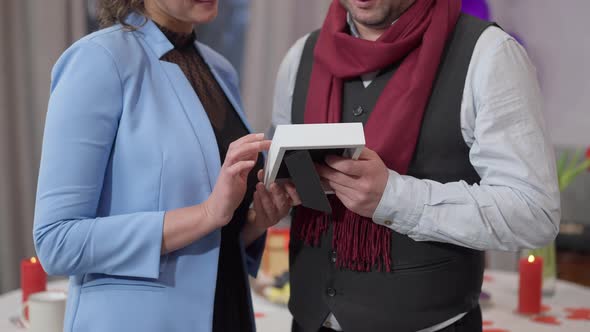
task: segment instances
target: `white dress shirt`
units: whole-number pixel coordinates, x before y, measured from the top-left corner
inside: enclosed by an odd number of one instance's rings
[[[560,221],[560,202],[557,182],[554,152],[546,131],[542,115],[543,103],[535,69],[522,46],[512,37],[497,27],[489,27],[478,39],[467,73],[460,114],[462,136],[470,149],[470,161],[481,178],[480,184],[470,185],[463,181],[442,184],[434,181],[419,179],[390,170],[386,188],[379,204],[373,215],[373,221],[418,241],[438,241],[480,250],[514,250],[544,246],[557,235]],[[307,35],[298,40],[287,53],[279,69],[275,90],[271,135],[278,124],[291,124],[291,108],[296,77]],[[434,332],[450,325],[463,317],[464,313],[444,322],[417,332]],[[336,330],[342,330],[331,313],[324,324]],[[362,77],[366,87],[375,76],[369,73]]]

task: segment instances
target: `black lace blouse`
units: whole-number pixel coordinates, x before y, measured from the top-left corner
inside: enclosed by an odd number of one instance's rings
[[[248,189],[245,197],[229,224],[222,228],[217,280],[215,297],[213,327],[213,332],[250,332],[254,323],[250,303],[248,279],[241,253],[239,243],[240,233],[251,203],[256,182],[256,174],[262,167],[262,156],[259,156],[258,162],[249,175],[248,182]],[[218,145],[221,161],[224,160],[230,143],[243,136],[248,134],[248,131],[202,57],[195,45],[195,33],[177,33],[159,26],[160,29],[174,46],[172,50],[165,54],[161,59],[178,65],[197,94],[212,125]]]

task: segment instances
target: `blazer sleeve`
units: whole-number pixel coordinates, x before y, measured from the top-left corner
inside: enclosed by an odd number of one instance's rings
[[[123,103],[123,89],[120,74],[112,55],[107,49],[91,40],[82,40],[75,44],[63,54],[53,69],[51,91],[43,141],[43,148],[38,183],[33,234],[36,251],[45,270],[51,275],[79,275],[87,273],[99,273],[131,277],[157,278],[159,273],[164,212],[144,212],[103,217],[96,216],[106,169],[117,131]]]

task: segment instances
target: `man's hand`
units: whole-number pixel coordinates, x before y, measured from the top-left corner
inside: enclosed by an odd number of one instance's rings
[[[316,165],[319,174],[323,181],[329,185],[334,191],[337,196],[348,209],[364,217],[372,218],[373,215],[381,199],[387,183],[389,174],[388,169],[376,152],[366,148],[362,152],[358,160],[354,160],[336,156],[328,156],[325,161],[327,165]]]

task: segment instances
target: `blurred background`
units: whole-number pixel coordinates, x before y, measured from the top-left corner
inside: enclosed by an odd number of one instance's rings
[[[32,228],[36,185],[45,115],[49,91],[51,68],[61,53],[76,40],[97,29],[94,0],[0,0],[0,293],[19,287],[19,261],[34,255]],[[488,0],[486,10],[476,9],[480,15],[488,15],[522,42],[537,68],[546,103],[545,119],[558,156],[565,152],[586,149],[590,144],[590,40],[587,27],[587,16],[590,11],[590,0]],[[319,27],[329,5],[330,0],[220,0],[220,15],[211,25],[196,28],[198,38],[226,56],[240,73],[242,94],[246,112],[256,131],[265,131],[269,126],[275,75],[280,62],[288,49],[298,38]],[[563,230],[556,242],[559,277],[590,286],[590,173],[582,172],[562,194]],[[488,267],[515,271],[517,262],[517,253],[488,253]]]

